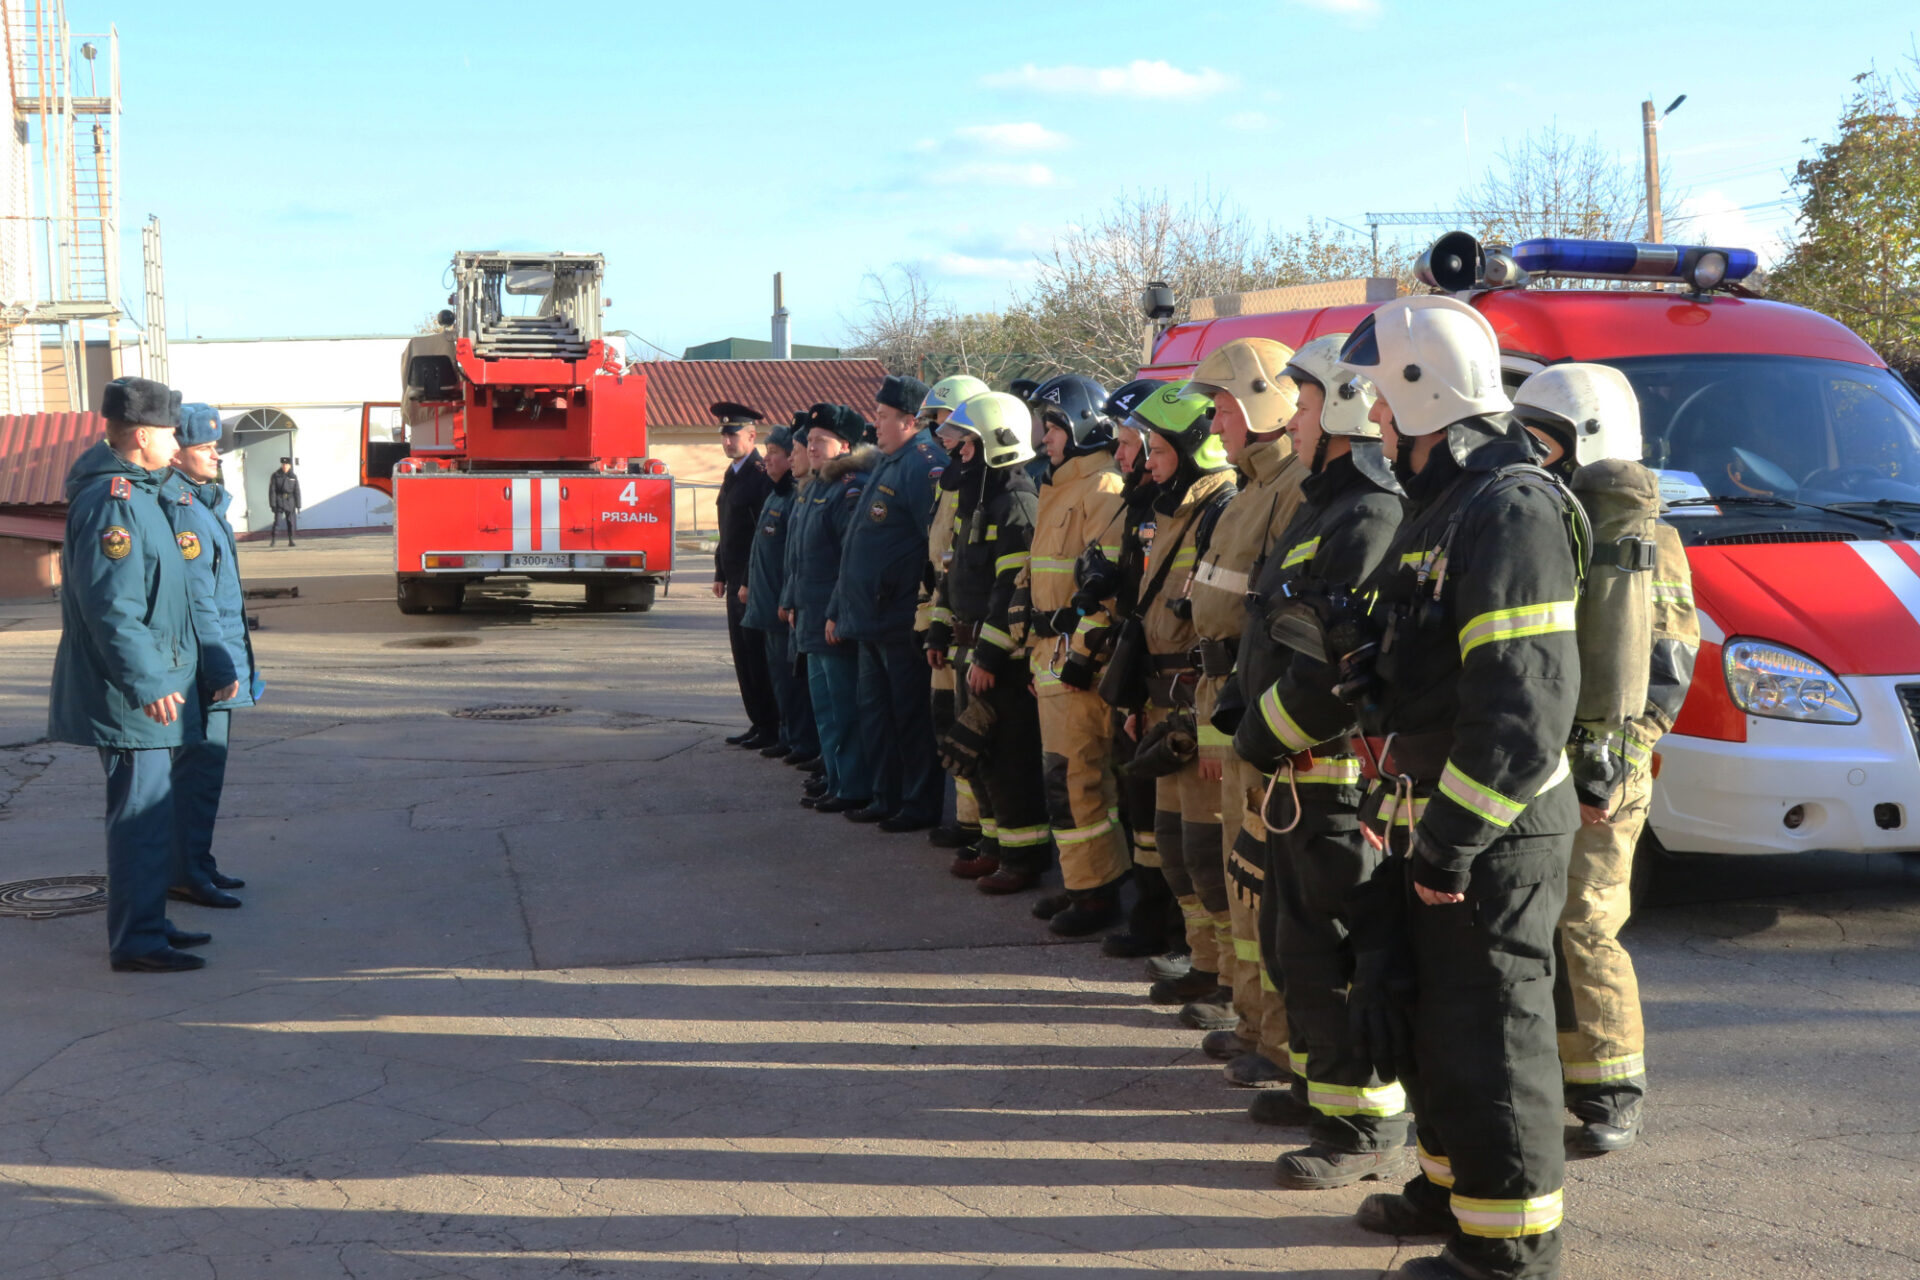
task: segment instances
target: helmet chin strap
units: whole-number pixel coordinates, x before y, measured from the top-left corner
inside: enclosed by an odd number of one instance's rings
[[[1330,440],[1330,435],[1322,431],[1317,440],[1312,458],[1309,465],[1311,473],[1318,474],[1324,469]]]

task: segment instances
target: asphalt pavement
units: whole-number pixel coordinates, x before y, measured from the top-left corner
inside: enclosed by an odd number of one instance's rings
[[[951,877],[922,835],[888,836],[798,808],[798,774],[722,743],[740,724],[721,614],[697,557],[649,614],[587,614],[574,587],[474,593],[463,614],[405,618],[393,607],[389,539],[374,534],[242,551],[249,586],[301,592],[252,602],[268,700],[239,715],[217,856],[249,883],[237,912],[177,906],[174,923],[215,933],[204,972],[159,976],[110,972],[101,914],[0,919],[0,1276],[166,1280],[759,1276],[929,1280],[1237,1274],[1372,1278],[1431,1243],[1372,1238],[1349,1221],[1366,1189],[1309,1194],[1274,1189],[1270,1161],[1303,1135],[1260,1128],[1170,1011],[1147,1005],[1138,965],[1050,938],[1021,901],[991,900]],[[1654,1093],[1645,1138],[1632,1152],[1569,1166],[1566,1276],[1571,1278],[1920,1276],[1920,1108],[1910,1074],[1920,1021],[1920,862],[1814,855],[1665,865],[1626,937],[1642,972]],[[0,881],[103,871],[102,780],[93,751],[41,741],[58,608],[0,604]],[[530,718],[490,721],[451,714],[505,705]]]

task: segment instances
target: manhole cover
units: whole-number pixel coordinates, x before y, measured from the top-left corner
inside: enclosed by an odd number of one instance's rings
[[[33,918],[49,918],[103,909],[107,905],[106,877],[99,875],[74,875],[27,880],[0,884],[0,914]]]
[[[481,637],[468,635],[430,635],[386,642],[383,647],[417,649],[445,649],[478,646],[481,642]]]
[[[489,721],[514,721],[535,719],[564,714],[569,708],[557,705],[513,704],[496,704],[454,710],[449,714],[458,718]]]

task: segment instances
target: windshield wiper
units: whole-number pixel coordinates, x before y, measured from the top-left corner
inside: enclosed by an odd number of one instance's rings
[[[1876,510],[1911,512],[1920,512],[1920,501],[1881,498],[1872,500],[1854,500],[1830,504],[1834,509],[1849,510],[1858,507],[1870,508]]]
[[[1772,496],[1748,495],[1736,495],[1682,499],[1666,504],[1670,507],[1695,507],[1728,505],[1773,507],[1777,508],[1813,510],[1875,525],[1897,536],[1901,530],[1891,521],[1871,514],[1845,509],[1852,504],[1823,505]],[[1919,510],[1920,504],[1909,504]]]

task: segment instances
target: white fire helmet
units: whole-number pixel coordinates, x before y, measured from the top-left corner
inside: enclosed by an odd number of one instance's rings
[[[1382,429],[1368,417],[1377,397],[1370,380],[1339,360],[1340,352],[1349,335],[1336,332],[1313,339],[1295,351],[1284,372],[1298,382],[1310,380],[1319,384],[1324,394],[1320,418],[1321,431],[1328,435],[1379,440]]]
[[[1640,413],[1636,394],[1624,373],[1610,366],[1588,363],[1560,363],[1531,374],[1514,395],[1515,413],[1527,426],[1535,427],[1561,441],[1578,468],[1606,458],[1640,462],[1643,451]]]
[[[1457,422],[1477,416],[1508,411],[1513,407],[1502,386],[1497,338],[1489,322],[1477,310],[1451,296],[1425,295],[1399,298],[1381,305],[1354,330],[1340,353],[1341,360],[1366,376],[1391,408],[1399,435],[1414,437],[1434,434]]]
[[[1030,437],[1030,412],[1028,406],[1016,396],[1000,392],[986,392],[969,398],[960,404],[946,421],[946,426],[967,432],[980,440],[981,457],[989,468],[1002,469],[1022,464],[1035,456]]]

